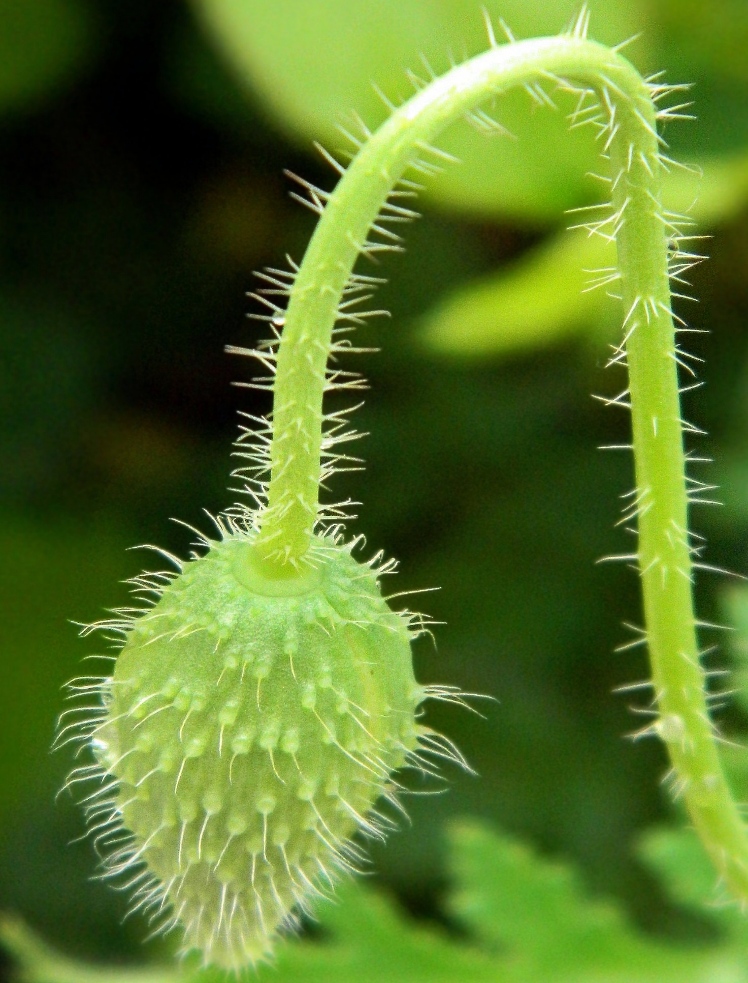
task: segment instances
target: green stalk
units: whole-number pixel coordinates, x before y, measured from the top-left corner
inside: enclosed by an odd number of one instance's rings
[[[748,837],[725,777],[718,754],[715,729],[709,718],[704,671],[700,663],[692,596],[693,568],[689,539],[688,506],[677,363],[686,364],[676,347],[667,264],[667,226],[660,203],[659,168],[652,169],[651,162],[657,158],[654,109],[639,99],[639,104],[622,103],[617,107],[622,137],[611,146],[612,172],[625,174],[612,195],[614,211],[623,210],[623,222],[617,236],[618,263],[627,321],[625,327],[636,480],[634,508],[638,527],[638,564],[642,578],[646,631],[658,717],[650,729],[666,743],[672,765],[672,785],[675,795],[683,795],[692,820],[724,881],[739,899],[748,899]],[[629,167],[628,146],[637,148]]]
[[[268,576],[295,576],[304,563],[318,515],[325,372],[342,293],[372,226],[392,190],[442,130],[485,101],[512,88],[551,80],[594,90],[606,115],[605,148],[611,159],[612,215],[591,230],[616,238],[624,308],[625,352],[629,372],[637,491],[632,516],[637,518],[639,533],[637,560],[642,574],[645,615],[658,715],[650,729],[666,742],[673,766],[674,790],[683,795],[690,814],[722,878],[739,898],[748,901],[748,840],[722,771],[706,700],[704,671],[700,668],[692,600],[692,566],[688,540],[687,496],[674,329],[668,273],[668,224],[660,200],[661,160],[656,132],[656,114],[649,87],[627,60],[615,51],[575,35],[497,45],[432,82],[395,112],[359,151],[328,201],[292,288],[278,355],[274,397],[271,479],[257,543]]]

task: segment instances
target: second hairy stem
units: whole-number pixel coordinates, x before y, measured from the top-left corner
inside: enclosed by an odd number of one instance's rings
[[[443,129],[487,100],[514,87],[549,81],[590,91],[597,97],[606,121],[601,134],[611,165],[611,212],[591,230],[615,239],[625,318],[622,351],[628,364],[636,480],[630,518],[638,523],[637,561],[642,575],[647,640],[651,659],[658,717],[650,728],[667,743],[673,767],[674,787],[681,794],[721,876],[737,896],[748,901],[748,839],[720,765],[707,707],[704,673],[700,665],[692,603],[692,567],[687,515],[688,507],[677,367],[680,356],[675,340],[668,272],[668,221],[660,201],[661,156],[656,129],[656,114],[649,86],[619,53],[581,37],[561,36],[495,46],[437,79],[399,108],[359,151],[328,201],[291,290],[278,357],[274,394],[271,478],[256,545],[271,576],[292,576],[305,562],[318,516],[324,415],[322,405],[333,328],[355,263],[391,193]]]

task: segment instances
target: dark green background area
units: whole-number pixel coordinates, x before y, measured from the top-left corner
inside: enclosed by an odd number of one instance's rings
[[[264,335],[259,321],[245,320],[253,269],[301,257],[313,218],[287,198],[286,167],[329,189],[334,176],[310,150],[316,122],[305,132],[269,94],[277,71],[295,88],[295,44],[311,47],[321,77],[340,63],[341,44],[354,42],[371,55],[370,77],[390,78],[392,53],[376,16],[418,7],[414,45],[437,23],[436,49],[480,45],[480,13],[468,0],[412,4],[348,0],[350,19],[336,36],[279,39],[277,27],[256,17],[247,73],[195,12],[176,0],[0,0],[0,908],[16,911],[71,953],[138,958],[145,927],[134,919],[121,926],[127,900],[90,879],[97,861],[86,842],[67,846],[83,827],[67,794],[54,801],[71,756],[49,751],[65,680],[85,670],[84,656],[102,649],[102,639],[78,640],[76,626],[127,600],[122,581],[153,561],[128,547],[148,542],[185,555],[191,538],[170,516],[210,529],[206,515],[231,504],[229,455],[239,410],[261,414],[270,408],[263,394],[229,386],[252,375],[250,365],[222,353],[225,343],[248,346]],[[630,459],[598,452],[597,445],[627,442],[628,418],[593,401],[589,394],[619,392],[620,377],[604,371],[607,350],[599,326],[580,321],[560,339],[541,337],[519,353],[468,358],[441,357],[422,340],[429,309],[460,286],[523,257],[564,221],[560,210],[588,193],[559,166],[538,199],[470,203],[448,184],[423,201],[423,218],[407,231],[407,252],[365,272],[389,277],[376,302],[394,314],[362,330],[360,341],[383,349],[361,362],[373,388],[355,419],[368,469],[337,480],[333,496],[361,501],[352,533],[365,532],[370,553],[382,548],[402,563],[387,592],[440,588],[412,599],[441,625],[416,648],[417,676],[496,698],[475,702],[483,717],[443,705],[430,708],[428,721],[453,737],[480,777],[447,770],[445,791],[408,799],[412,824],[373,851],[375,869],[416,913],[433,914],[445,879],[443,831],[454,816],[482,816],[546,850],[580,861],[593,889],[620,896],[642,925],[676,932],[680,924],[630,850],[636,834],[668,811],[660,785],[666,762],[658,746],[622,739],[645,722],[626,708],[644,699],[611,695],[612,688],[647,675],[640,649],[614,654],[641,616],[636,576],[622,566],[594,564],[602,555],[629,550],[630,536],[615,524],[622,494],[633,485]],[[724,508],[699,511],[694,526],[710,540],[709,563],[748,569],[748,242],[746,205],[736,192],[730,213],[709,229],[711,262],[695,270],[691,324],[711,331],[690,346],[707,360],[704,389],[687,397],[685,415],[710,432],[697,446],[717,462],[699,477],[720,483]],[[593,35],[605,38],[624,27],[650,34],[639,50],[644,69],[665,67],[674,79],[694,78],[697,122],[672,128],[672,147],[695,161],[748,151],[748,16],[741,0],[711,2],[643,2],[619,6],[593,5]],[[719,618],[721,581],[703,577],[697,593],[703,618]],[[573,4],[548,4],[548,32],[559,30]],[[358,109],[353,80],[340,105]],[[306,1],[334,14],[333,0]],[[456,15],[466,37],[446,30]]]

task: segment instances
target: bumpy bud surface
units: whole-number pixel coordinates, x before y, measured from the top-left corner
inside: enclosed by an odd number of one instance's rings
[[[111,678],[103,686],[106,708],[90,735],[110,799],[97,805],[131,834],[109,859],[110,869],[139,882],[138,905],[169,913],[170,923],[184,926],[184,948],[201,950],[205,962],[236,969],[268,956],[275,936],[358,855],[351,838],[359,830],[376,834],[381,826],[372,806],[381,795],[393,796],[392,772],[407,762],[419,739],[415,711],[427,692],[413,679],[408,616],[391,611],[382,597],[374,570],[354,560],[349,547],[316,538],[308,570],[286,579],[269,579],[261,570],[250,533],[228,535],[169,583],[153,608],[133,623]]]

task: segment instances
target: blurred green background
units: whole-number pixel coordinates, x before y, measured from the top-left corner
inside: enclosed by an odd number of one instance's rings
[[[345,146],[334,125],[355,109],[373,126],[386,115],[371,81],[396,101],[412,91],[405,69],[424,77],[486,44],[480,12],[473,0],[180,0],[0,0],[0,653],[0,908],[16,911],[69,952],[112,958],[138,957],[144,928],[136,919],[121,924],[127,900],[91,879],[96,860],[88,843],[67,844],[82,833],[81,817],[67,794],[53,801],[71,758],[48,753],[65,683],[104,642],[78,639],[76,627],[127,601],[123,581],[151,561],[132,545],[151,542],[185,555],[191,537],[168,517],[210,528],[202,511],[226,508],[237,411],[267,412],[264,396],[229,384],[250,377],[252,367],[222,353],[226,343],[248,346],[263,335],[259,322],[247,319],[253,269],[301,258],[314,218],[289,199],[285,167],[329,189],[335,178],[311,145]],[[606,265],[586,239],[564,233],[564,209],[596,201],[602,187],[585,173],[601,169],[591,129],[567,138],[563,113],[539,108],[524,93],[496,108],[496,117],[520,138],[486,140],[462,125],[440,143],[465,161],[430,183],[403,255],[362,271],[389,278],[376,301],[394,315],[361,331],[360,341],[383,348],[361,364],[373,387],[354,423],[365,432],[366,473],[339,477],[333,495],[362,501],[353,531],[402,560],[394,591],[439,586],[417,601],[441,626],[416,648],[417,676],[497,698],[480,704],[484,718],[450,708],[432,707],[428,721],[455,739],[481,777],[450,772],[444,794],[410,798],[411,825],[373,851],[375,870],[414,912],[433,916],[445,881],[443,829],[455,814],[485,817],[550,852],[577,860],[594,889],[621,897],[638,922],[655,930],[686,931],[630,849],[638,832],[668,812],[659,781],[666,767],[660,747],[622,739],[641,722],[611,690],[647,674],[639,649],[614,654],[640,618],[637,578],[623,566],[595,566],[599,556],[628,550],[629,534],[613,527],[633,474],[625,454],[600,454],[596,445],[627,443],[628,417],[589,398],[622,390],[622,375],[603,369],[621,317],[608,297],[580,293],[580,266]],[[642,71],[666,69],[668,81],[693,81],[697,123],[670,124],[665,134],[674,155],[704,169],[703,182],[671,172],[668,199],[692,216],[697,234],[711,235],[709,263],[693,271],[697,304],[678,308],[697,329],[690,348],[706,360],[704,389],[687,396],[685,415],[710,433],[696,446],[717,462],[699,476],[719,484],[724,508],[699,511],[694,526],[709,539],[709,563],[748,570],[748,60],[748,4],[743,0],[598,0],[592,3],[592,36],[611,43],[642,31],[627,53]],[[491,3],[520,36],[557,33],[576,12],[576,2]],[[697,594],[704,619],[719,618],[727,581],[702,578]]]

